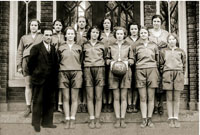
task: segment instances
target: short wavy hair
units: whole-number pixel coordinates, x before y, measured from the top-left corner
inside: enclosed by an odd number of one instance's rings
[[[124,27],[118,26],[119,27],[115,27],[114,30],[114,36],[116,39],[116,32],[119,30],[123,30],[124,32],[124,40],[127,36],[127,31]]]
[[[173,36],[176,40],[176,46],[179,47],[179,40],[178,36],[174,33],[169,33],[167,37],[167,43],[170,43],[168,41],[170,36]]]
[[[100,40],[101,35],[101,31],[99,27],[95,25],[96,26],[93,26],[88,30],[87,35],[87,39],[90,40],[91,38],[91,32],[93,29],[97,29],[99,31],[99,35],[97,39]]]
[[[152,19],[152,23],[155,18],[159,18],[161,21],[161,25],[163,23],[163,19],[161,15],[157,15],[157,14],[153,16]]]
[[[65,36],[67,32],[68,29],[69,31],[69,29],[74,31],[75,36],[74,41],[76,41],[77,35],[76,34],[76,30],[71,26],[69,26],[65,28],[64,32],[65,42],[67,39]]]
[[[35,19],[31,19],[29,22],[29,25],[28,30],[30,33],[30,26],[33,21],[36,21],[38,24],[38,30],[39,30],[41,26],[40,25],[40,21],[34,18]]]
[[[138,34],[139,36],[140,27],[141,27],[138,23],[134,22],[130,23],[128,25],[128,33],[129,37],[131,34],[130,29],[131,25],[137,25],[138,29]]]

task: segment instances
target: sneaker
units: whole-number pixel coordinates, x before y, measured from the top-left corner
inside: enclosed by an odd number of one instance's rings
[[[79,104],[77,109],[77,113],[81,113],[82,111],[81,107],[82,109],[82,104]]]
[[[87,105],[85,104],[83,104],[81,109],[82,111],[80,112],[84,113],[87,113]]]
[[[126,124],[124,119],[125,118],[121,119],[121,126],[122,128],[126,128]]]
[[[159,108],[158,106],[158,113],[161,115],[163,115],[164,112],[163,107],[164,106],[160,106]]]
[[[114,127],[117,128],[121,127],[120,126],[120,119],[118,117],[115,123],[114,122]]]
[[[100,129],[102,125],[101,126],[100,119],[98,118],[96,118],[96,123],[95,124],[96,128]]]
[[[132,113],[132,105],[128,105],[127,108],[126,112],[128,113]]]
[[[108,104],[107,107],[107,112],[113,112],[114,111],[112,103],[110,104]]]
[[[26,118],[27,117],[28,117],[31,112],[31,107],[27,107],[25,111],[23,116]]]
[[[137,113],[138,112],[138,108],[137,110],[136,105],[132,105],[132,111],[133,113]]]
[[[95,124],[94,120],[90,120],[89,124],[88,125],[90,129],[94,129],[95,128]]]
[[[147,126],[147,119],[145,118],[143,118],[143,120],[141,124],[140,125],[141,128],[143,128]]]
[[[76,127],[75,120],[71,120],[70,123],[69,127],[70,129],[74,129]]]
[[[106,104],[102,104],[102,111],[103,113],[107,112],[107,105]]]
[[[174,119],[174,124],[175,128],[179,128],[180,126],[180,122],[176,119]]]
[[[158,107],[155,106],[154,109],[153,114],[158,114]]]
[[[153,128],[154,126],[154,125],[151,118],[148,118],[148,119],[147,123],[148,127]]]
[[[69,129],[70,127],[70,120],[66,120],[65,122],[65,126],[64,129]]]
[[[169,127],[174,128],[175,127],[174,122],[174,120],[173,119],[169,119]]]

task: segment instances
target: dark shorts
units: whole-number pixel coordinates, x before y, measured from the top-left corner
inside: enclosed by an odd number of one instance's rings
[[[22,66],[23,76],[25,77],[26,76],[30,76],[30,75],[27,64],[29,59],[29,57],[24,57],[22,61]]]
[[[98,86],[103,87],[105,84],[105,67],[85,67],[84,70],[84,78],[85,86],[88,87]]]
[[[82,71],[60,71],[59,74],[59,88],[81,88],[82,86],[83,79],[82,78]]]
[[[183,90],[184,88],[184,75],[182,71],[165,71],[163,74],[162,84],[163,90]]]
[[[136,87],[139,88],[147,87],[152,88],[158,88],[159,82],[159,73],[157,68],[149,68],[145,69],[136,69]]]
[[[126,73],[123,77],[123,78],[118,77],[113,74],[112,71],[109,71],[109,89],[113,89],[124,88],[131,88],[132,73],[130,66],[128,70]]]

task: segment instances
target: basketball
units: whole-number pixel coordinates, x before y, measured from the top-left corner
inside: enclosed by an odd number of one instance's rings
[[[126,64],[124,62],[120,61],[117,61],[113,64],[112,69],[112,73],[118,77],[121,77],[125,75],[127,70]]]

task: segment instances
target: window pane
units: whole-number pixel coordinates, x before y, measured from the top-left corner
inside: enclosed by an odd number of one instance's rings
[[[23,1],[19,1],[18,6],[18,43],[19,45],[19,41],[21,37],[25,34],[26,34],[26,3]],[[36,1],[30,1],[28,4],[28,23],[31,19],[36,18]]]

